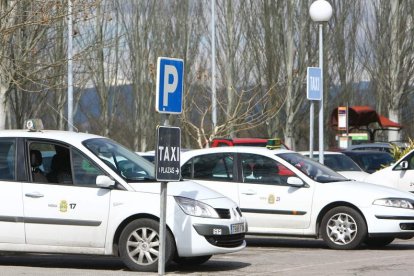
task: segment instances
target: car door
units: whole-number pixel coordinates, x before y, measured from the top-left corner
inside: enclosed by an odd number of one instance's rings
[[[22,184],[18,180],[16,172],[16,138],[1,138],[0,141],[0,243],[15,244],[24,244],[25,242],[23,214],[23,203],[21,195],[22,191]]]
[[[217,153],[213,153],[196,156],[192,158],[182,166],[181,171],[182,177],[185,179],[191,179],[200,184],[215,190],[238,203],[239,201],[238,183],[236,182],[237,176],[237,171],[235,170],[234,153],[224,153],[221,152]]]
[[[105,243],[111,190],[99,188],[95,185],[96,176],[105,173],[85,155],[73,148],[59,144],[33,141],[28,141],[28,150],[37,150],[54,154],[49,168],[43,168],[50,172],[46,175],[47,183],[36,183],[31,176],[31,181],[23,184],[23,193],[26,240],[27,244],[36,245],[64,246],[75,247],[103,248]],[[35,171],[32,166],[31,171]]]
[[[310,223],[312,198],[313,190],[310,186],[296,187],[287,184],[287,177],[296,176],[293,172],[279,162],[271,158],[257,154],[245,153],[239,153],[239,165],[242,171],[242,181],[239,185],[239,202],[241,210],[246,217],[249,223],[249,231],[260,233],[292,233],[292,229],[299,234],[304,229],[309,227]]]

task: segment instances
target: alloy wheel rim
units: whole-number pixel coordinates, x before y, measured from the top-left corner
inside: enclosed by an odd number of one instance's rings
[[[357,224],[353,217],[345,213],[336,214],[330,218],[327,224],[326,230],[329,238],[333,243],[340,245],[347,245],[353,241],[357,234]]]
[[[159,237],[157,232],[150,228],[143,227],[135,230],[130,235],[127,242],[127,249],[129,257],[136,263],[140,265],[148,265],[152,264],[158,260],[159,250]]]

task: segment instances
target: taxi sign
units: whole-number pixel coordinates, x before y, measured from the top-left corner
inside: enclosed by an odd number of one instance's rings
[[[322,72],[321,68],[317,67],[308,67],[307,70],[307,99],[310,100],[320,101],[322,98]]]
[[[180,159],[180,154],[181,132],[179,127],[158,126],[157,131],[156,161],[155,159],[156,177],[157,181],[180,181],[181,176]]]

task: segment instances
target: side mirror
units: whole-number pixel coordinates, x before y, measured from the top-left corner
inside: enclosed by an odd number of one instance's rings
[[[109,177],[105,175],[98,175],[96,178],[96,185],[101,188],[109,188],[114,186],[116,182]]]
[[[407,170],[409,166],[408,161],[403,161],[399,164],[402,170]]]
[[[304,183],[300,178],[296,177],[288,177],[287,179],[287,183],[292,186],[299,187],[305,186],[304,185]]]

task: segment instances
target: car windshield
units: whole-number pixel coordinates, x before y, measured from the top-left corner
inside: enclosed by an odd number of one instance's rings
[[[103,138],[97,138],[84,141],[83,145],[104,162],[116,173],[129,182],[143,181],[148,180],[155,180],[155,169],[153,164],[121,145],[109,139]]]
[[[313,160],[298,153],[283,153],[281,154],[277,154],[277,156],[283,159],[300,170],[310,178],[316,181],[321,183],[325,183],[343,181],[347,181],[349,180],[338,173],[314,160]]]

